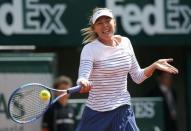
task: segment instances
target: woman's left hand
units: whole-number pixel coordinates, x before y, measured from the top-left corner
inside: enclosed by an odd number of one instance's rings
[[[174,74],[178,74],[178,69],[168,63],[168,62],[172,62],[174,60],[171,58],[167,59],[159,59],[158,61],[154,62],[155,68],[159,70],[168,72]]]

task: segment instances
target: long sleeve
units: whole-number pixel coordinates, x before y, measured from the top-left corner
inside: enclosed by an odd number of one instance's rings
[[[86,80],[88,81],[90,75],[93,67],[93,63],[94,59],[92,50],[90,45],[86,45],[86,47],[85,45],[81,53],[80,62],[79,71],[77,83],[78,85],[80,81],[85,79]]]
[[[129,72],[129,73],[131,76],[131,77],[135,83],[140,84],[141,83],[147,78],[144,74],[144,69],[141,69],[137,61],[133,48],[129,40],[130,45],[129,43],[129,47],[131,51],[132,57],[131,68]]]

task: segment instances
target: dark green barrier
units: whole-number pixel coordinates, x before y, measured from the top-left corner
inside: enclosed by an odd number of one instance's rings
[[[187,57],[188,55],[187,60],[187,86],[188,84],[187,89],[187,100],[188,98],[187,102],[188,112],[187,121],[188,127],[188,131],[191,131],[191,53],[189,53],[191,52],[187,53]]]

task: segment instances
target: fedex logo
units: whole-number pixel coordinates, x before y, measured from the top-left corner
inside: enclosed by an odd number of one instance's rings
[[[106,0],[106,6],[111,9],[116,17],[120,17],[121,21],[120,25],[121,24],[125,32],[131,35],[138,35],[142,30],[145,34],[149,35],[164,34],[189,34],[191,31],[191,8],[187,5],[181,5],[179,4],[179,0],[153,0],[153,4],[146,3],[143,7],[139,7],[139,5],[135,3],[129,3],[124,6],[123,4],[123,6],[118,3],[123,2],[125,1],[123,0]]]
[[[51,6],[48,4],[43,4],[39,3],[39,0],[12,0],[12,3],[4,3],[0,5],[0,32],[5,35],[20,34],[49,34],[53,32],[56,34],[67,34],[68,32],[61,20],[61,16],[62,16],[66,8],[66,4],[57,4],[53,6]]]

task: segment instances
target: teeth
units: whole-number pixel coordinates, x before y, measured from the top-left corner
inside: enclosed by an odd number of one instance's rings
[[[109,33],[109,30],[105,30],[105,31],[102,32],[104,33]]]

